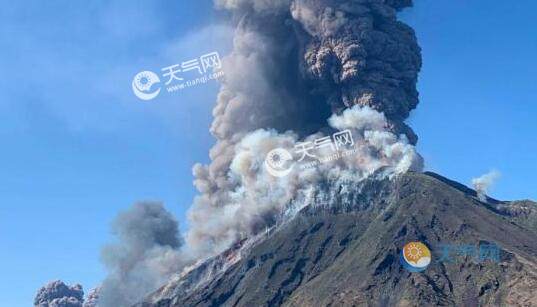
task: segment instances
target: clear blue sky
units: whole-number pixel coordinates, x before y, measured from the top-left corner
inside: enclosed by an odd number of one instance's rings
[[[217,86],[213,83],[169,95],[163,95],[150,103],[142,103],[131,93],[130,82],[135,73],[146,69],[155,70],[211,51],[228,52],[230,47],[230,34],[213,11],[211,1],[46,1],[19,2],[0,0],[0,70],[5,74],[0,86],[0,133],[2,144],[0,154],[0,274],[0,306],[23,307],[30,306],[37,288],[53,278],[82,283],[87,291],[105,276],[99,261],[99,248],[110,239],[109,224],[116,214],[138,200],[161,200],[175,213],[185,229],[185,213],[195,192],[192,186],[191,166],[197,161],[206,162],[208,150],[213,142],[208,132]],[[419,150],[426,158],[427,168],[464,183],[493,167],[504,174],[491,195],[501,199],[537,198],[537,182],[533,176],[537,171],[537,60],[537,24],[534,14],[537,10],[537,2],[530,0],[511,1],[459,0],[417,0],[416,7],[403,13],[402,18],[415,28],[423,51],[424,64],[419,83],[421,103],[409,121],[420,137]]]

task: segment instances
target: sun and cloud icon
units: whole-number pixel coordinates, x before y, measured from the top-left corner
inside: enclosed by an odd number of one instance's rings
[[[400,259],[402,265],[406,269],[412,272],[421,272],[427,268],[431,261],[431,253],[429,249],[426,245],[421,242],[408,242],[403,248],[401,252]]]

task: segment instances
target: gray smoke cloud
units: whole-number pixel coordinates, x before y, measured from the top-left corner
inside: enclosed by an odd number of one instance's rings
[[[49,283],[39,289],[34,300],[34,306],[41,307],[83,307],[83,301],[84,293],[81,285],[77,284],[73,286],[69,286],[60,280],[56,280]]]
[[[131,208],[117,216],[112,226],[113,232],[118,239],[117,243],[106,246],[102,252],[102,259],[109,272],[108,276],[103,282],[99,290],[93,294],[92,299],[98,299],[98,307],[107,307],[130,306],[138,301],[146,294],[155,289],[169,278],[170,274],[180,269],[184,264],[179,249],[183,243],[178,231],[178,221],[159,203],[144,202],[136,204]]]
[[[486,201],[488,193],[490,189],[501,176],[500,172],[496,170],[492,170],[487,173],[479,177],[472,179],[472,184],[477,193],[478,197],[481,201]]]

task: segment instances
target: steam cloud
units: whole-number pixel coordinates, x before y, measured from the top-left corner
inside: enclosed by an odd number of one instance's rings
[[[497,170],[493,170],[477,178],[472,179],[472,184],[477,193],[479,199],[484,202],[487,198],[487,195],[490,189],[494,184],[500,177],[501,176],[500,172],[496,171]]]
[[[81,285],[77,284],[73,286],[68,286],[63,282],[58,280],[49,283],[39,289],[34,300],[34,306],[41,307],[83,307],[83,299],[84,293]]]

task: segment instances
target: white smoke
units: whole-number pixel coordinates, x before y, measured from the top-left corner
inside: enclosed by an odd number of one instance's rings
[[[477,193],[479,199],[484,202],[487,198],[487,194],[488,194],[490,189],[501,176],[500,172],[496,170],[492,170],[487,173],[479,177],[472,179],[472,184]]]
[[[213,184],[208,176],[207,168],[199,165],[194,168],[197,179],[195,183],[202,195],[197,198],[189,213],[190,229],[186,237],[187,245],[200,255],[213,255],[222,251],[238,240],[252,236],[275,223],[282,212],[293,200],[305,197],[310,189],[325,178],[337,178],[348,174],[357,180],[362,180],[380,171],[384,176],[392,176],[412,170],[419,172],[422,168],[422,159],[413,145],[409,143],[405,135],[398,136],[388,131],[387,121],[383,114],[368,107],[355,106],[339,115],[333,115],[328,121],[331,127],[340,130],[350,129],[355,141],[354,154],[343,156],[339,159],[317,164],[315,167],[305,169],[298,167],[293,168],[291,173],[284,177],[273,177],[264,167],[264,161],[268,152],[275,148],[283,148],[291,152],[300,140],[293,132],[278,133],[274,130],[260,129],[245,135],[235,146],[229,148],[227,154],[232,156],[231,162],[223,178],[227,178],[218,191],[218,206],[211,206],[211,197],[215,196],[208,187]],[[304,138],[310,141],[324,136],[321,132]],[[328,147],[325,154],[330,154]]]

